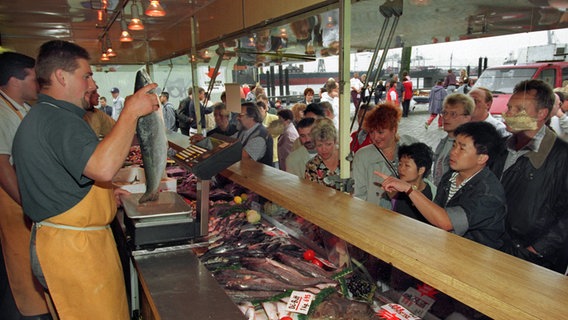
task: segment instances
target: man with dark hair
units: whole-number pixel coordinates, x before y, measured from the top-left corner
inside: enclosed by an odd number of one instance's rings
[[[287,109],[282,110],[278,111],[277,115],[279,119],[283,124],[284,128],[278,139],[277,148],[279,163],[279,168],[284,171],[286,171],[286,160],[293,148],[294,142],[299,136],[298,132],[293,122],[293,114],[291,110]]]
[[[213,109],[209,107],[203,105],[205,98],[205,89],[199,86],[198,91],[198,99],[200,107],[200,119],[201,129],[204,130],[206,129],[206,120],[205,115],[213,112]],[[194,104],[194,99],[191,99],[188,107],[189,113],[190,128],[197,129],[197,119],[196,110]]]
[[[262,124],[262,117],[258,106],[253,102],[246,102],[241,105],[241,112],[238,116],[240,130],[232,136],[241,141],[243,147],[242,152],[242,158],[247,158],[272,166],[273,162],[273,140],[267,129]]]
[[[124,107],[125,102],[124,98],[120,97],[120,90],[115,87],[111,89],[112,100],[113,104],[112,108],[113,108],[112,114],[112,118],[116,121],[120,115]]]
[[[99,98],[100,102],[100,110],[104,112],[109,116],[112,117],[112,106],[109,105],[108,106],[106,97],[101,97]]]
[[[116,121],[99,109],[95,108],[95,107],[99,100],[98,87],[93,91],[87,93],[87,98],[89,102],[89,107],[85,109],[87,111],[83,117],[83,118],[89,125],[93,130],[98,137],[102,138],[108,134],[112,129]]]
[[[503,251],[561,273],[566,273],[568,262],[568,201],[566,200],[568,192],[568,144],[554,134],[545,124],[549,117],[555,98],[551,87],[542,80],[526,80],[517,84],[508,103],[508,109],[504,116],[507,130],[513,134],[507,141],[507,150],[496,164],[494,170],[500,178],[506,192],[508,211],[506,222],[506,239]]]
[[[325,110],[322,106],[321,103],[310,103],[306,108],[304,111],[304,117],[307,118],[321,119],[326,117]]]
[[[189,87],[187,92],[188,96],[180,101],[178,108],[176,111],[176,116],[180,132],[184,135],[189,136],[190,124],[191,120],[189,114],[189,106],[193,98],[192,94],[193,88]]]
[[[311,131],[315,122],[314,118],[308,117],[300,120],[297,125],[297,130],[299,136],[297,140],[302,144],[289,154],[286,160],[286,171],[295,175],[302,179],[305,177],[306,163],[314,157],[318,153],[315,149],[315,144],[311,137]]]
[[[5,52],[0,55],[0,209],[0,241],[10,288],[19,313],[15,318],[19,319],[20,315],[25,316],[34,316],[38,319],[50,319],[44,295],[44,290],[32,274],[29,251],[30,235],[30,221],[24,215],[21,205],[21,199],[12,156],[13,139],[20,124],[31,108],[26,101],[37,100],[38,85],[36,79],[35,62],[33,58],[15,52]],[[8,318],[11,317],[1,309],[2,314]],[[7,301],[6,297],[0,296],[0,300]]]
[[[455,131],[456,140],[450,153],[450,165],[452,170],[446,173],[438,186],[434,201],[429,200],[425,195],[418,191],[418,186],[379,172],[374,173],[386,180],[381,184],[387,192],[404,192],[429,223],[442,229],[496,249],[502,247],[505,228],[504,223],[506,212],[506,206],[505,193],[498,179],[487,166],[488,162],[499,153],[501,140],[499,134],[491,124],[484,122],[471,122],[460,125]]]
[[[84,48],[67,41],[53,40],[43,44],[39,50],[36,69],[40,90],[37,103],[23,120],[14,137],[13,154],[24,213],[33,221],[30,253],[33,271],[38,279],[49,291],[60,319],[84,319],[88,316],[100,319],[130,319],[129,315],[123,271],[113,235],[109,225],[115,216],[119,192],[106,187],[121,167],[129,151],[139,118],[159,109],[158,96],[148,92],[156,88],[157,84],[149,84],[128,98],[118,120],[109,134],[101,142],[86,122],[82,118],[89,106],[88,93],[96,89],[89,63],[89,54]]]

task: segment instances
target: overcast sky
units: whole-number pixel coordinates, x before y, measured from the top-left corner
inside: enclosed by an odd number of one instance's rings
[[[520,48],[547,44],[548,40],[548,36],[546,31],[525,33],[471,40],[459,41],[419,46],[413,47],[412,54],[413,59],[418,55],[423,56],[425,61],[419,65],[434,66],[446,68],[450,66],[450,59],[452,67],[457,66],[465,66],[469,65],[473,68],[477,68],[479,57],[488,57],[488,66],[492,66],[501,65],[512,51],[514,59],[516,57]],[[367,70],[372,56],[371,52],[357,54],[357,58],[351,58],[351,70]],[[568,44],[568,28],[554,30],[553,42]],[[338,56],[333,56],[325,58],[325,66],[327,72],[338,72]],[[305,72],[317,72],[317,62],[305,63]],[[400,48],[389,51],[389,55],[402,52]],[[386,60],[385,66],[399,62],[390,61]]]
[[[453,53],[452,62],[453,65],[468,65],[477,66],[479,57],[487,57],[489,66],[502,64],[512,51],[516,59],[519,48],[548,44],[548,36],[546,31],[526,33],[455,42],[444,43],[433,45],[417,46],[413,48],[413,57],[419,54],[430,60],[426,60],[426,65],[446,66],[450,66],[450,57]],[[559,29],[553,31],[553,42],[568,44],[568,29]]]

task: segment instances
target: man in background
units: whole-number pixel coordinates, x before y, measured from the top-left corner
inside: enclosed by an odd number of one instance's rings
[[[100,110],[104,112],[109,116],[112,117],[112,107],[107,104],[107,100],[106,97],[100,97]]]
[[[113,100],[113,104],[112,108],[113,108],[112,114],[112,118],[116,121],[120,115],[121,112],[124,107],[125,99],[119,96],[120,92],[118,88],[116,87],[115,87],[111,89],[111,93]]]
[[[266,128],[262,124],[262,119],[259,107],[253,102],[246,102],[241,105],[241,112],[238,117],[240,128],[240,130],[232,136],[242,142],[242,159],[247,158],[273,167],[273,139]]]
[[[447,96],[443,103],[443,108],[441,114],[443,118],[443,130],[447,133],[446,137],[442,138],[437,147],[434,154],[433,175],[433,180],[436,187],[440,182],[443,175],[450,170],[450,152],[455,142],[455,136],[454,131],[461,125],[471,121],[471,114],[475,106],[473,99],[467,95],[456,93]]]
[[[315,122],[315,118],[307,117],[299,121],[297,128],[298,134],[299,136],[297,140],[300,141],[301,145],[289,154],[286,160],[286,171],[295,175],[302,179],[306,178],[305,177],[306,163],[314,157],[317,153],[315,148],[315,144],[312,140],[311,135],[311,130]]]
[[[501,137],[507,137],[511,135],[511,133],[507,131],[504,123],[496,119],[489,113],[493,100],[491,91],[483,87],[479,87],[469,92],[469,96],[473,99],[475,103],[475,107],[473,112],[471,116],[471,121],[484,121],[489,123],[493,125],[497,130]]]
[[[0,240],[11,292],[20,315],[14,315],[18,320],[22,316],[38,319],[51,319],[45,299],[44,290],[32,274],[29,251],[31,221],[25,217],[21,205],[21,199],[15,170],[13,164],[12,151],[13,139],[22,120],[27,114],[31,107],[25,101],[37,100],[38,87],[35,70],[35,59],[15,52],[5,52],[0,55],[0,208]],[[2,315],[9,317],[4,310],[0,310]],[[8,299],[1,297],[3,302]]]
[[[159,97],[162,105],[162,109],[165,126],[166,130],[176,132],[178,128],[176,121],[176,116],[175,112],[174,107],[169,101],[169,92],[162,92]]]
[[[89,106],[85,110],[87,111],[83,117],[83,118],[91,127],[97,136],[97,137],[102,138],[108,134],[112,129],[116,121],[99,109],[95,108],[96,105],[99,100],[99,95],[97,89],[93,91],[88,93],[86,98],[89,102]]]

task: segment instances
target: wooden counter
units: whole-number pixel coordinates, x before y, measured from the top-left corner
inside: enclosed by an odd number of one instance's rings
[[[242,160],[222,172],[224,176],[304,218],[384,261],[485,314],[496,319],[568,319],[568,277],[423,223],[352,197],[347,194],[306,181],[288,173],[251,161]]]

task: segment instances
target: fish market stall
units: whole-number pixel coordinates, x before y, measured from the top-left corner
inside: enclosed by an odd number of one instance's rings
[[[223,305],[227,303],[249,319],[318,319],[331,312],[355,312],[362,319],[372,319],[408,311],[400,305],[409,306],[416,314],[422,311],[425,319],[442,319],[428,312],[447,299],[438,297],[452,297],[451,302],[467,306],[494,319],[527,319],[562,318],[568,311],[564,302],[568,297],[568,280],[564,276],[430,226],[351,197],[347,194],[317,185],[253,161],[243,160],[220,172],[230,183],[211,185],[209,227],[206,244],[181,246],[174,254],[165,254],[163,262],[173,267],[153,268],[141,262],[141,257],[134,258],[141,284],[141,309],[145,319],[167,318],[164,310],[181,315],[188,313],[190,303],[182,303],[210,287],[224,294]],[[364,268],[355,263],[360,257],[377,258],[379,267],[401,275],[396,278],[413,283],[407,289],[392,295],[391,283],[369,282]],[[307,316],[287,310],[288,303],[300,301],[292,292],[311,293],[313,306]],[[178,180],[178,194],[194,199],[196,176],[186,175]],[[189,268],[211,277],[202,285],[190,285]],[[198,308],[216,311],[221,302],[199,303]],[[346,243],[350,255],[336,254],[344,251],[337,243]],[[157,296],[155,290],[169,290],[167,295]],[[313,236],[323,232],[329,242]],[[209,319],[238,319],[233,317],[213,317]],[[292,265],[300,273],[287,269]]]

